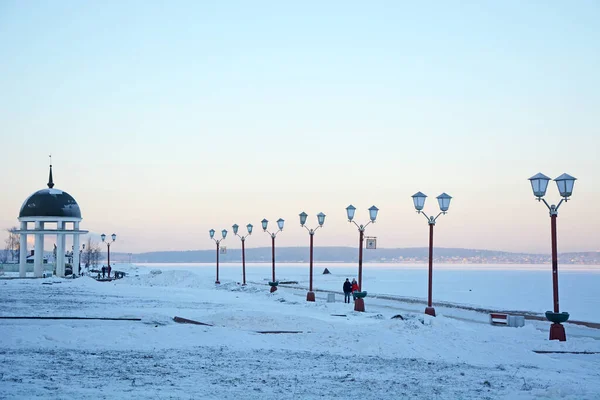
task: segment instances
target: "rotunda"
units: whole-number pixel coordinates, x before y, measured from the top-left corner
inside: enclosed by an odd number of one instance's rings
[[[55,262],[56,276],[65,277],[65,244],[67,235],[73,235],[73,274],[78,274],[79,256],[79,250],[80,235],[88,233],[88,231],[80,230],[79,225],[82,219],[79,206],[73,197],[64,191],[54,188],[52,172],[52,165],[50,164],[48,187],[37,191],[28,197],[21,207],[18,219],[20,223],[20,228],[17,232],[20,236],[20,256],[19,277],[26,277],[27,235],[34,235],[34,277],[43,277],[44,235],[56,235],[56,257]]]

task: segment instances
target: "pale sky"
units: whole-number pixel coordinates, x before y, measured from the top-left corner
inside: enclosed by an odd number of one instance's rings
[[[355,205],[357,222],[367,223],[370,205],[380,208],[378,220],[365,234],[378,237],[378,247],[426,247],[429,233],[425,219],[415,213],[410,196],[420,190],[429,196],[424,211],[437,213],[436,196],[445,191],[453,197],[449,213],[437,220],[435,246],[550,253],[550,219],[544,205],[535,201],[527,178],[539,172],[554,178],[565,172],[577,177],[572,200],[560,207],[558,222],[558,251],[600,250],[600,158],[600,3],[596,1],[411,2],[395,1],[171,1],[0,1],[0,140],[3,190],[0,199],[0,228],[14,226],[23,200],[47,183],[48,153],[53,155],[55,187],[69,192],[82,207],[82,229],[119,236],[113,251],[131,252],[214,248],[207,231],[255,224],[255,233],[247,240],[247,247],[270,246],[270,237],[260,229],[260,219],[286,219],[284,231],[278,235],[277,246],[308,246],[309,236],[299,225],[298,213],[306,211],[312,228],[320,211],[328,217],[314,244],[357,246],[358,232],[346,219],[346,206]],[[548,189],[548,202],[560,200],[553,181]],[[239,248],[239,240],[232,237],[223,242],[230,248]]]

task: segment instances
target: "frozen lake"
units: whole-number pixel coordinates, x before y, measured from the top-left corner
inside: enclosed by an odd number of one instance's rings
[[[433,281],[433,303],[440,301],[493,309],[528,311],[542,313],[553,308],[551,265],[512,265],[490,264],[483,265],[439,264],[434,266]],[[559,265],[559,288],[560,310],[569,312],[572,320],[600,322],[600,270],[600,266],[588,265]],[[413,264],[363,264],[363,289],[372,294],[427,299],[427,289],[428,269],[426,265]],[[341,290],[344,278],[357,278],[358,272],[357,264],[317,263],[314,267],[313,285],[315,290]],[[297,281],[299,286],[309,288],[309,264],[276,263],[276,279],[282,281]],[[190,270],[214,280],[216,273],[215,264],[143,264],[136,264],[156,268]],[[265,283],[271,280],[271,263],[246,263],[246,278],[248,282]],[[220,264],[220,282],[242,282],[242,264]],[[321,274],[326,267],[330,272],[329,276]]]

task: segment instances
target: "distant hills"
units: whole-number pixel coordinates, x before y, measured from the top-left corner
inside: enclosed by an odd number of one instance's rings
[[[454,248],[434,248],[434,258],[435,262],[470,264],[539,264],[551,262],[551,256],[547,254],[514,253],[498,251]],[[125,253],[111,253],[111,260],[124,262],[153,263],[207,263],[215,261],[216,250],[162,251],[133,254]],[[363,251],[363,262],[400,263],[423,263],[428,261],[428,248],[424,247],[417,248],[385,248]],[[358,249],[354,247],[314,247],[314,262],[358,262]],[[309,262],[309,247],[277,247],[276,252],[276,262]],[[600,265],[600,252],[559,253],[559,262],[565,264],[591,264]],[[246,249],[246,262],[271,262],[271,247],[266,247]],[[227,249],[227,254],[220,254],[220,262],[241,262],[241,249]]]

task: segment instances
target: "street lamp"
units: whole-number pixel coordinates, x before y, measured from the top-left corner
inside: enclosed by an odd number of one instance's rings
[[[427,220],[430,228],[429,237],[429,268],[428,291],[428,305],[426,308],[425,313],[432,316],[436,316],[435,310],[432,306],[432,285],[433,263],[433,229],[437,219],[441,215],[447,213],[452,197],[445,193],[443,193],[437,197],[438,202],[440,209],[440,213],[435,217],[426,215],[422,210],[427,196],[421,192],[418,192],[412,196],[415,208],[419,214],[423,214]]]
[[[247,227],[248,235],[242,236],[238,235],[238,231],[239,227],[236,223],[232,227],[234,235],[240,237],[242,244],[242,265],[243,281],[242,285],[245,286],[246,284],[245,263],[245,241],[246,237],[252,234],[253,224],[249,224],[245,227]]]
[[[278,233],[282,231],[284,226],[284,220],[281,218],[277,220],[278,227],[278,231],[271,233],[267,230],[268,220],[264,219],[261,221],[262,227],[264,232],[266,232],[271,236],[272,240],[272,282],[269,282],[270,288],[270,293],[276,292],[278,283],[275,278],[275,239]]]
[[[116,239],[116,234],[113,233],[111,236],[112,240],[112,242],[109,241],[105,241],[106,237],[105,233],[101,234],[101,239],[104,244],[105,242],[107,246],[107,250],[108,268],[108,278],[110,278],[110,269],[111,271],[110,262],[110,246],[113,241],[114,243]]]
[[[350,204],[346,209],[347,213],[348,221],[354,223],[358,227],[359,233],[359,249],[358,272],[358,284],[359,292],[363,293],[362,292],[362,266],[363,250],[364,232],[366,227],[370,224],[375,222],[377,215],[378,211],[379,211],[377,207],[373,205],[373,206],[369,208],[369,213],[370,221],[365,225],[359,225],[354,221],[353,221],[356,208]],[[355,297],[354,304],[354,310],[363,312],[365,311],[364,302],[364,297],[366,296],[366,292],[359,297]]]
[[[216,279],[215,284],[220,284],[219,277],[219,254],[220,242],[225,239],[227,234],[227,230],[223,229],[221,232],[222,236],[222,239],[218,239],[218,240],[214,238],[215,231],[216,230],[212,229],[209,231],[210,237],[210,238],[214,240],[216,244]]]
[[[318,228],[322,227],[325,219],[326,215],[321,212],[317,216],[319,226],[314,229],[310,229],[305,226],[307,215],[305,212],[299,213],[301,227],[305,227],[308,231],[310,236],[310,261],[309,284],[309,291],[307,294],[307,301],[315,302],[315,295],[313,291],[313,240],[314,234]]]
[[[79,263],[79,267],[78,265],[79,270],[81,270],[81,266],[82,254],[85,249],[85,244],[82,244],[82,247],[80,251]]]
[[[545,313],[548,320],[552,322],[550,329],[549,339],[552,340],[566,341],[565,327],[561,324],[569,319],[569,313],[565,312],[559,312],[558,275],[557,236],[556,221],[559,208],[563,201],[567,202],[572,194],[575,178],[565,173],[555,179],[560,195],[562,198],[557,205],[549,205],[544,198],[550,178],[540,173],[539,173],[528,179],[531,183],[534,195],[538,201],[543,201],[549,210],[551,219],[551,236],[552,258],[553,296],[554,308],[553,312],[548,311]]]

